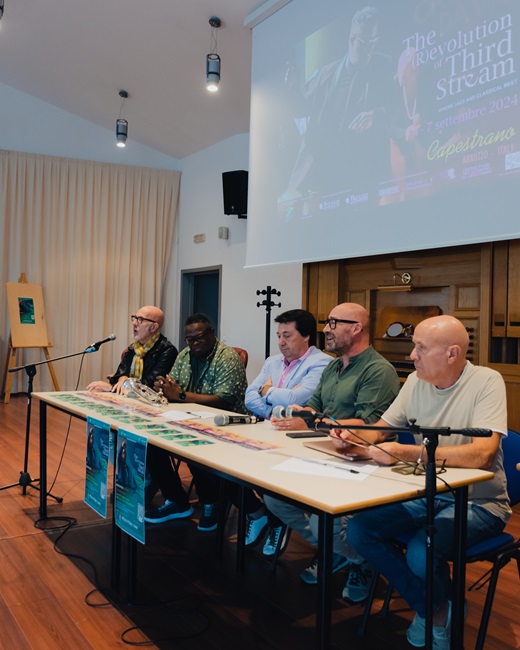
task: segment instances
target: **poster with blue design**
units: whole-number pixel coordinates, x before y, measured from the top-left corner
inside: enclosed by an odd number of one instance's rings
[[[145,502],[144,488],[146,460],[147,438],[122,429],[118,429],[115,471],[116,475],[115,490],[115,521],[117,526],[141,543],[145,544],[144,500]]]
[[[109,424],[100,421],[88,416],[86,429],[87,433],[86,458],[85,503],[91,507],[96,513],[105,518],[107,514],[107,495],[110,428]]]

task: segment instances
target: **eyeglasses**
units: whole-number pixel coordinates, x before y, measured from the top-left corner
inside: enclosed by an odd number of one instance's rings
[[[202,342],[207,336],[209,332],[209,330],[197,336],[185,336],[185,342],[189,345],[193,343],[200,342]]]
[[[409,475],[412,474],[417,476],[420,475],[424,475],[426,472],[426,462],[418,462],[417,464],[407,463],[404,465],[400,465],[394,466],[393,470],[401,474]],[[445,473],[447,471],[445,466],[446,464],[446,459],[436,459],[435,464],[435,474],[438,475]]]
[[[378,42],[380,37],[376,37],[372,39],[368,40],[366,40],[357,35],[356,35],[352,37],[352,40],[356,40],[363,46],[374,47]]]
[[[320,324],[328,325],[331,330],[337,329],[336,328],[337,323],[356,324],[360,323],[359,322],[359,321],[343,319],[329,318],[328,319],[319,321]]]
[[[156,321],[140,316],[132,315],[131,314],[130,319],[132,324],[133,324],[135,320],[140,326],[144,321],[152,323],[156,323]]]

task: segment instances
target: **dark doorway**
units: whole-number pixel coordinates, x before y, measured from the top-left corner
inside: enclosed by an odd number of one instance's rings
[[[198,312],[205,313],[210,319],[214,326],[217,337],[219,336],[220,322],[221,273],[221,266],[193,269],[181,271],[181,304],[180,325],[181,339],[183,325],[187,317],[192,314]]]

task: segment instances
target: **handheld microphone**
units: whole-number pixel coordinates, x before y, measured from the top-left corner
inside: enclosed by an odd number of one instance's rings
[[[102,340],[92,344],[86,348],[85,353],[89,353],[97,351],[101,345],[107,342],[112,341],[116,339],[116,335],[112,333],[106,338]]]
[[[223,426],[237,424],[251,424],[256,423],[260,420],[255,416],[251,416],[239,415],[235,416],[223,415],[216,415],[214,418],[214,424],[218,426]]]

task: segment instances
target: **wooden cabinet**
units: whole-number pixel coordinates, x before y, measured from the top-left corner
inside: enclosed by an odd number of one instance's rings
[[[395,364],[399,374],[403,377],[414,367],[409,358],[413,345],[409,337],[392,338],[384,335],[391,322],[415,325],[430,314],[430,308],[459,318],[468,331],[470,338],[468,357],[474,364],[489,365],[503,374],[507,389],[509,426],[520,432],[520,297],[520,240],[507,241],[369,257],[304,264],[303,305],[319,319],[326,318],[330,309],[341,302],[350,301],[360,303],[370,312],[372,341],[375,348]],[[392,285],[396,276],[406,272],[412,276],[410,291],[381,291],[381,285]]]
[[[492,337],[520,337],[520,239],[511,241],[497,242],[493,244],[493,275],[492,284],[493,288],[492,309]]]
[[[500,364],[517,364],[520,359],[520,240],[510,240],[512,241],[494,242],[493,247],[492,276],[491,329],[490,362]]]
[[[313,313],[318,320],[324,319],[335,305],[346,301],[360,303],[370,312],[371,320],[372,342],[375,348],[391,361],[406,362],[412,349],[411,340],[390,340],[385,335],[388,326],[393,322],[414,325],[431,315],[448,313],[460,318],[472,335],[470,359],[478,364],[480,348],[479,344],[481,289],[481,246],[467,246],[461,254],[461,247],[360,258],[304,264],[303,306]],[[410,290],[393,290],[395,275],[411,274]]]

